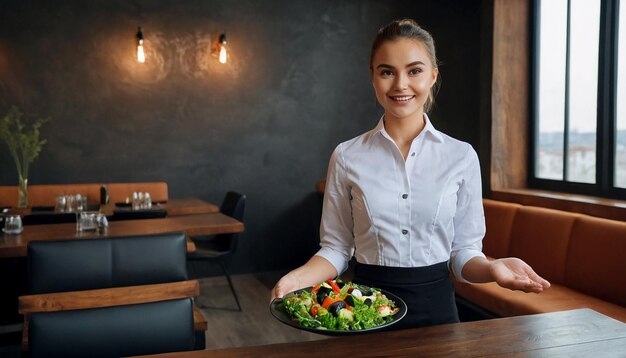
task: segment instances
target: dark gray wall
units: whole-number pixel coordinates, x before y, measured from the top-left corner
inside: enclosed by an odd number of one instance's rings
[[[231,1],[79,1],[43,1],[5,0],[0,2],[0,107],[2,115],[12,103],[27,111],[52,117],[41,133],[49,141],[29,174],[30,184],[117,181],[167,181],[172,197],[197,196],[218,204],[227,190],[240,190],[248,195],[245,232],[232,270],[238,273],[291,267],[303,263],[317,248],[317,230],[319,223],[319,202],[314,193],[315,182],[325,176],[328,157],[336,145],[373,127],[381,113],[375,102],[368,71],[370,44],[378,28],[395,18],[411,16],[434,34],[441,64],[442,86],[432,118],[436,127],[479,148],[481,2],[444,0],[413,1]],[[211,42],[223,31],[227,32],[231,61],[223,66],[208,54]],[[0,153],[0,185],[14,185],[17,181],[14,165],[4,149]],[[135,60],[135,33],[140,22],[146,39],[147,61],[141,65]]]

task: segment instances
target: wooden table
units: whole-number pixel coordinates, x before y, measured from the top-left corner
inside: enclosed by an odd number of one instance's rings
[[[219,207],[213,204],[209,203],[197,198],[185,198],[181,199],[171,199],[164,203],[154,203],[152,208],[157,209],[165,209],[168,216],[174,216],[196,214],[216,213],[220,211]],[[112,203],[100,206],[100,211],[108,216],[112,215],[114,210],[122,210],[126,208],[122,207],[117,207]]]
[[[107,237],[141,235],[183,231],[189,236],[209,235],[223,233],[234,233],[243,232],[244,228],[243,223],[220,213],[200,214],[168,217],[160,219],[132,220],[110,222],[107,230],[101,233],[95,232],[78,232],[75,223],[38,225],[25,226],[23,232],[18,235],[8,235],[0,232],[0,257],[22,257],[27,256],[27,246],[29,241],[38,240],[50,240],[75,239]],[[188,251],[195,251],[194,242],[188,241]]]
[[[152,208],[159,209],[165,209],[168,216],[174,216],[195,214],[216,213],[220,211],[220,208],[216,205],[207,202],[197,198],[185,198],[177,199],[173,198],[164,203],[154,203]],[[112,215],[114,210],[122,210],[126,207],[117,207],[114,202],[108,204],[100,205],[100,212],[108,216]],[[31,208],[11,208],[6,214],[12,214],[27,215],[32,214]],[[41,211],[41,213],[51,213],[54,211]]]
[[[419,357],[423,356],[456,357],[479,357],[497,355],[521,357],[553,356],[574,357],[626,357],[626,324],[620,322],[589,309],[574,310],[438,326],[369,334],[325,340],[228,349],[159,354],[152,357],[326,357],[375,357],[402,356]]]

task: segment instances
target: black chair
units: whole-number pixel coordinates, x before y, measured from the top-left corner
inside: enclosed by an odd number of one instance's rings
[[[148,209],[136,210],[120,209],[113,211],[113,215],[109,219],[110,221],[131,220],[154,219],[159,218],[163,218],[167,217],[167,211],[164,209]]]
[[[241,311],[241,306],[230,276],[229,267],[231,259],[237,249],[238,241],[238,234],[234,233],[222,234],[206,237],[191,237],[196,246],[196,251],[187,254],[187,258],[191,263],[193,268],[194,263],[203,261],[206,262],[217,263],[226,277],[231,291],[235,299],[237,305],[238,311]],[[222,203],[220,210],[222,214],[230,216],[239,221],[243,221],[246,197],[244,194],[230,191],[226,195]]]
[[[33,212],[32,214],[26,215],[22,218],[23,225],[38,225],[49,224],[72,223],[76,223],[76,213],[65,213],[43,212]]]
[[[140,285],[176,283],[188,280],[186,263],[187,239],[184,232],[161,234],[79,240],[33,241],[28,244],[28,291],[31,295],[100,289],[136,287]],[[100,323],[88,334],[100,335],[98,329],[125,332],[132,336],[132,332],[142,326],[153,327],[163,327],[160,323],[153,322],[153,318],[147,317],[153,309],[157,311],[173,309],[172,313],[178,317],[182,309],[188,314],[187,303],[172,304],[158,303],[152,307],[145,306],[136,310],[122,307],[100,308],[79,313],[88,321],[95,316]],[[55,315],[60,318],[52,323],[46,323],[46,329],[32,332],[26,326],[25,331],[30,346],[31,338],[37,339],[31,343],[41,348],[57,339],[58,335],[44,333],[56,331],[52,328],[61,321],[72,322],[71,327],[61,331],[71,337],[81,337],[83,329],[82,319],[72,320],[72,312],[41,313],[41,315]],[[172,333],[174,337],[183,337],[183,345],[176,350],[185,350],[189,347],[186,336],[187,316],[173,324],[168,315],[158,314],[154,316],[179,328],[183,325],[184,337],[177,333]],[[195,335],[191,349],[205,349],[205,333],[203,329],[194,328],[193,301],[192,304],[191,318],[192,334]],[[129,313],[129,317],[114,322],[105,317],[112,316],[123,317]],[[143,336],[138,332],[138,342],[149,343],[148,336]],[[162,345],[155,345],[155,351],[166,351],[170,349]],[[98,344],[110,344],[105,339],[111,339],[110,334],[104,336]],[[31,315],[28,322],[43,320],[36,315]],[[171,342],[173,347],[182,341],[165,339],[164,342]],[[127,351],[119,350],[110,355],[127,355]],[[137,345],[129,343],[127,348],[137,347]],[[72,338],[80,341],[75,343],[81,347],[80,338]],[[120,327],[117,322],[124,322]],[[135,355],[140,353],[128,351]],[[110,349],[103,352],[114,352]],[[168,327],[164,332],[170,332]]]
[[[25,315],[25,326],[28,331],[27,347],[31,357],[114,357],[194,350],[193,296],[199,294],[199,285],[197,281],[183,281],[160,284],[53,293],[42,295],[19,296],[20,312]]]

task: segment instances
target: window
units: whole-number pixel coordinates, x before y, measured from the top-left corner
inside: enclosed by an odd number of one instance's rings
[[[626,0],[620,9],[620,0],[535,0],[533,79],[533,119],[531,123],[531,166],[529,182],[530,187],[626,199]]]

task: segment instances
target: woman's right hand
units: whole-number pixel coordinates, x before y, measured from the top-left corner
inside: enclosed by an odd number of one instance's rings
[[[277,298],[282,298],[286,294],[294,291],[300,288],[300,283],[296,276],[293,272],[290,272],[285,275],[278,281],[274,287],[271,292],[271,301]]]
[[[321,282],[329,278],[333,278],[337,276],[337,272],[333,265],[328,261],[320,256],[314,255],[308,262],[283,276],[277,283],[272,290],[271,295],[271,300],[277,298],[281,298],[286,294]]]

